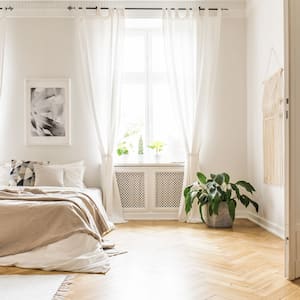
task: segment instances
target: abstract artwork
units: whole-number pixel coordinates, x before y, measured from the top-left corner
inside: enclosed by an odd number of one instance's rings
[[[38,80],[26,80],[25,84],[26,94],[26,143],[29,145],[70,145],[70,122],[69,109],[70,105],[69,96],[69,86],[70,84],[68,79],[55,80],[45,79]]]

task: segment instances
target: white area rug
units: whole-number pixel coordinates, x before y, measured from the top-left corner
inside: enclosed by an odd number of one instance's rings
[[[0,275],[0,299],[3,300],[59,300],[64,298],[64,296],[68,291],[72,278],[71,276],[59,275]]]

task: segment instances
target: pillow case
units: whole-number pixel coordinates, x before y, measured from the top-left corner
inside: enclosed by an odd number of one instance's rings
[[[0,163],[0,186],[7,186],[9,184],[10,176],[10,169],[11,163],[5,162],[7,163]]]
[[[84,181],[83,183],[85,168],[84,166],[80,166],[78,167],[74,166],[72,167],[64,168],[64,186],[69,187],[73,187],[84,188],[85,186]]]
[[[64,171],[62,168],[44,165],[36,164],[34,165],[35,179],[34,186],[64,186]]]
[[[9,185],[14,186],[34,186],[35,178],[34,165],[37,164],[49,164],[46,162],[31,161],[17,160],[12,160],[11,163],[10,176]]]
[[[64,172],[64,186],[67,187],[73,187],[84,188],[85,186],[84,182],[83,182],[85,170],[84,161],[79,161],[77,162],[65,164],[57,164],[49,165],[58,168],[62,168]]]

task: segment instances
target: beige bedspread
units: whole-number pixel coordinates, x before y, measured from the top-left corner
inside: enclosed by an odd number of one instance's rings
[[[68,237],[75,233],[86,233],[101,241],[101,236],[111,230],[111,225],[107,222],[107,218],[99,209],[92,199],[86,194],[82,192],[78,192],[55,190],[48,191],[44,189],[22,189],[24,190],[6,189],[0,189],[0,257],[25,252],[30,251],[38,247],[45,246]]]

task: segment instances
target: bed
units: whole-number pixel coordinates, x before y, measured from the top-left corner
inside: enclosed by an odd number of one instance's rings
[[[101,201],[101,194],[100,189],[80,187],[50,186],[0,186],[0,266],[15,266],[25,268],[36,268],[46,270],[52,270],[76,272],[106,273],[110,267],[108,256],[103,249],[102,237],[113,229],[114,225],[110,222]]]

